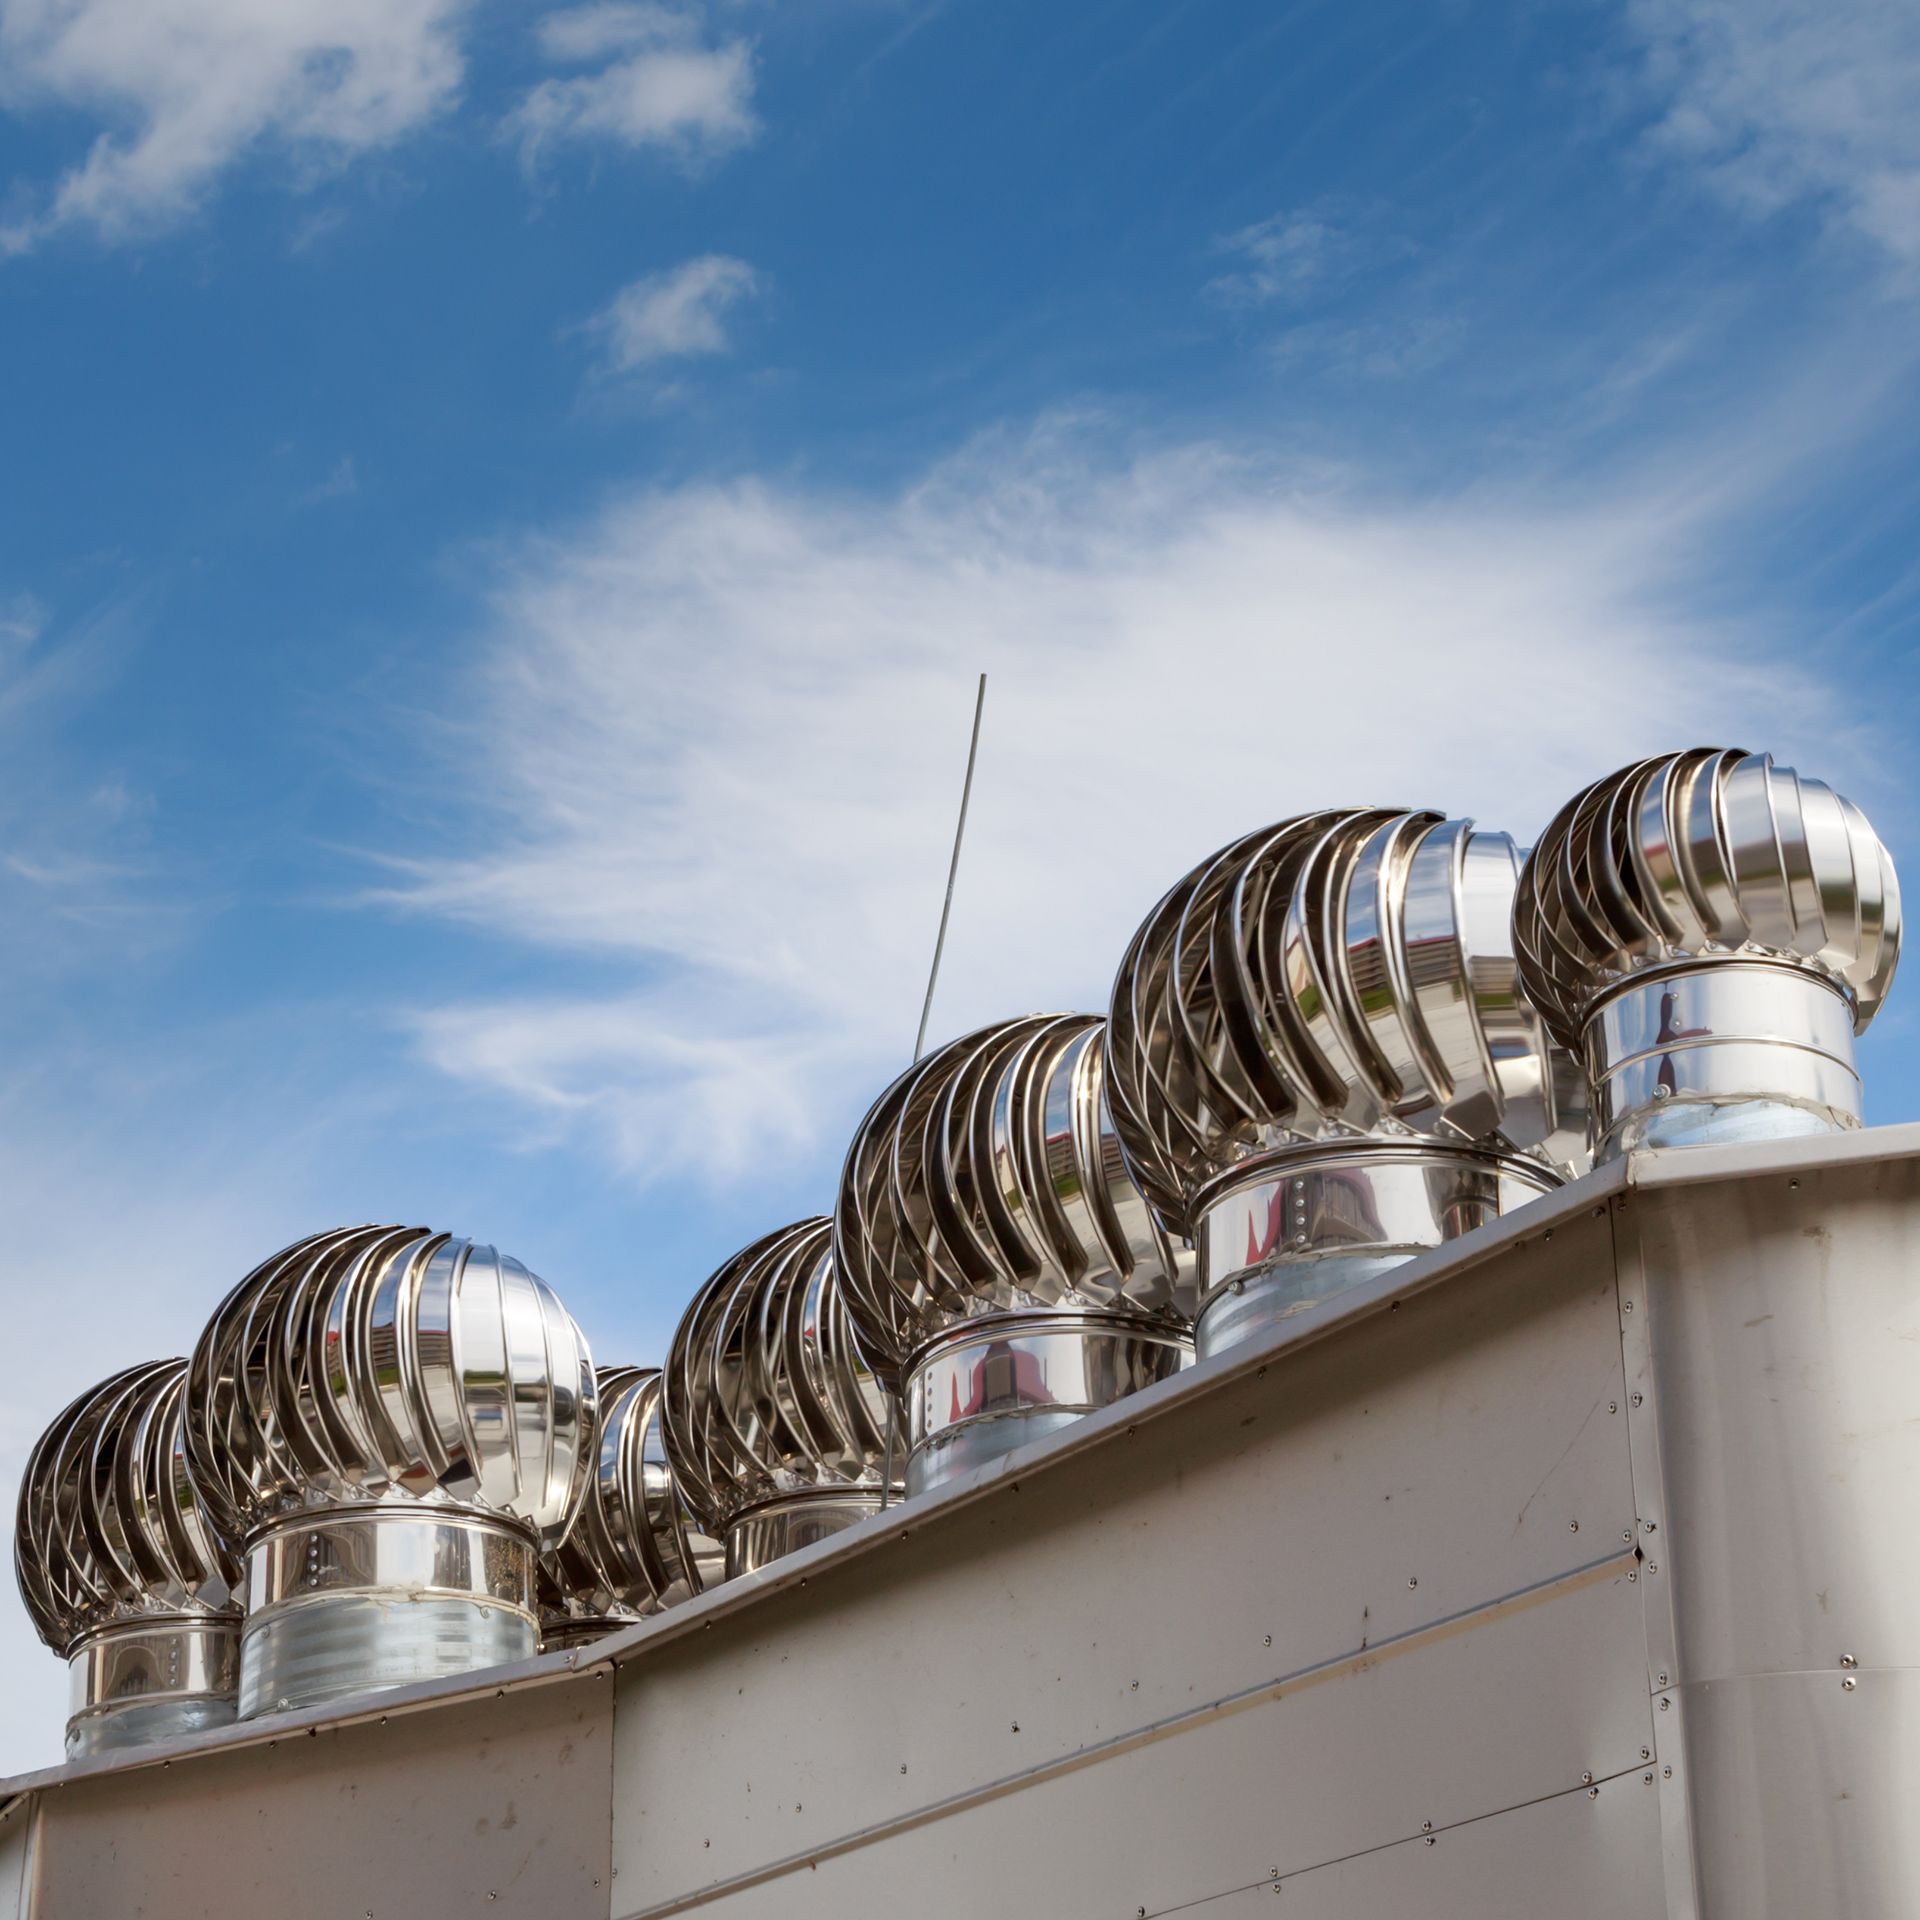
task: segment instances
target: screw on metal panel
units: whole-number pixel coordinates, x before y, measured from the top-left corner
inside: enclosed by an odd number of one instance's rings
[[[1629,1583],[1633,1583],[1637,1582],[1637,1570],[1628,1570],[1626,1577]]]
[[[1650,1771],[1643,1775],[1643,1783],[1648,1784],[1652,1784],[1654,1777]]]
[[[1630,1313],[1633,1309],[1633,1302],[1629,1300],[1623,1303],[1622,1310],[1625,1313]]]
[[[1139,1683],[1137,1679],[1130,1682],[1130,1690],[1138,1692],[1139,1687]]]
[[[1658,1677],[1658,1684],[1663,1687],[1668,1684],[1668,1674],[1663,1670]]]
[[[1577,1519],[1569,1522],[1569,1531],[1576,1533],[1579,1531],[1579,1524]]]
[[[1671,1779],[1673,1771],[1671,1765],[1663,1766],[1662,1773],[1662,1778]]]
[[[1657,1563],[1647,1562],[1647,1570],[1650,1575],[1657,1575],[1658,1569]]]
[[[1630,1404],[1637,1408],[1643,1404],[1643,1394],[1636,1392],[1630,1396]]]
[[[1408,1584],[1409,1589],[1417,1588],[1418,1582],[1416,1577],[1409,1577]]]
[[[1608,1404],[1608,1411],[1610,1415],[1617,1414],[1618,1409],[1618,1405],[1617,1401],[1610,1401]]]
[[[1634,1536],[1631,1529],[1623,1531],[1623,1541],[1631,1542]]]
[[[1431,1832],[1433,1824],[1430,1820],[1422,1823],[1422,1832]]]
[[[1799,1186],[1798,1179],[1790,1179],[1788,1185],[1790,1190],[1797,1190]]]
[[[1843,1690],[1852,1691],[1857,1688],[1857,1679],[1851,1676],[1843,1678],[1841,1683]]]
[[[1272,1635],[1269,1633],[1264,1636],[1263,1643],[1266,1647],[1271,1647],[1272,1643]]]
[[[1434,1847],[1437,1843],[1437,1837],[1432,1835],[1428,1835],[1425,1840],[1424,1844],[1429,1847]]]
[[[1841,1655],[1839,1664],[1844,1669],[1855,1669],[1858,1663],[1856,1656],[1849,1653]]]
[[[1651,1757],[1651,1752],[1649,1748],[1643,1747],[1640,1751],[1640,1757],[1642,1761],[1648,1761]]]
[[[1590,1771],[1582,1773],[1582,1784],[1591,1784],[1593,1780],[1593,1775]]]
[[[1663,1712],[1670,1710],[1671,1700],[1666,1697],[1662,1697],[1659,1702],[1659,1710]]]
[[[1020,1730],[1019,1723],[1014,1721],[1011,1725],[1011,1731],[1017,1734]]]
[[[1596,1800],[1599,1796],[1600,1789],[1596,1786],[1588,1788],[1588,1797]]]
[[[907,1763],[902,1763],[899,1769],[900,1773],[904,1776],[908,1771]]]

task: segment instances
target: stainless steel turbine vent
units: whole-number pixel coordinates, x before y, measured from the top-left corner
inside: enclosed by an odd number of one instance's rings
[[[564,1537],[587,1484],[595,1426],[595,1381],[585,1340],[550,1288],[519,1263],[477,1243],[411,1227],[362,1226],[318,1234],[277,1254],[245,1279],[216,1310],[193,1353],[184,1412],[187,1463],[218,1526],[244,1543],[247,1586],[240,1678],[241,1718],[529,1657],[538,1647],[534,1584],[536,1553]]]
[[[1108,1097],[1132,1167],[1169,1230],[1193,1235],[1199,1258],[1198,1344],[1203,1354],[1527,1201],[1585,1161],[1585,1116],[1580,1074],[1520,992],[1510,922],[1520,860],[1511,838],[1430,812],[1354,809],[1303,815],[1244,837],[1197,867],[1161,900],[1131,942],[1115,983],[1107,1033]]]
[[[1193,1258],[1160,1227],[1128,1170],[1107,1108],[1101,1047],[1103,1022],[1093,1015],[1036,1015],[997,1023],[940,1048],[893,1082],[859,1126],[845,1165],[834,1223],[834,1253],[858,1341],[885,1375],[903,1384],[908,1444],[907,1488],[915,1494],[1178,1371],[1192,1355]]]
[[[672,1343],[663,1392],[666,1451],[689,1505],[704,1527],[724,1535],[728,1578],[841,1530],[880,1508],[888,1493],[897,1405],[856,1346],[832,1259],[830,1222],[814,1217],[768,1235],[729,1260],[705,1283],[683,1316]]]
[[[1527,860],[1513,914],[1524,989],[1565,1044],[1581,1053],[1592,1088],[1595,1137],[1604,1158],[1636,1146],[1803,1134],[1859,1125],[1863,1106],[1853,1038],[1872,1021],[1892,981],[1900,948],[1900,899],[1892,860],[1861,811],[1822,783],[1774,765],[1770,755],[1701,748],[1639,762],[1595,783],[1564,806]]]
[[[210,1521],[186,1471],[180,1429],[187,1361],[175,1359],[129,1368],[79,1396],[40,1436],[26,1463],[17,1509],[15,1560],[20,1590],[41,1639],[69,1661],[71,1703],[65,1745],[70,1758],[141,1744],[230,1723],[235,1713],[240,1626],[238,1561]]]
[[[596,1469],[573,1527],[562,1543],[542,1554],[537,1579],[543,1648],[578,1645],[679,1603],[721,1579],[722,1550],[692,1519],[666,1456],[662,1428],[662,1373],[656,1369],[606,1367],[597,1372],[600,1421]]]

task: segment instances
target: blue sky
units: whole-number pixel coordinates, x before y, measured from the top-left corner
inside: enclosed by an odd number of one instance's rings
[[[1914,839],[1920,290],[1920,16],[1903,0],[1422,0],[1410,5],[703,3],[538,8],[407,0],[0,0],[0,1181],[13,1338],[35,1361],[0,1412],[0,1472],[63,1401],[110,1368],[188,1347],[207,1308],[249,1265],[299,1233],[347,1219],[400,1217],[496,1240],[557,1284],[604,1360],[655,1361],[699,1278],[753,1235],[826,1205],[850,1125],[911,1048],[977,671],[991,672],[979,785],[934,1036],[1033,1006],[1099,1006],[1125,936],[1167,883],[1212,846],[1262,820],[1336,801],[1438,806],[1530,837],[1573,787],[1639,753],[1702,739],[1768,747],[1865,804],[1898,856]],[[62,1673],[4,1609],[0,1768],[57,1750]],[[1865,1046],[1873,1118],[1911,1118],[1919,1030],[1899,994]]]

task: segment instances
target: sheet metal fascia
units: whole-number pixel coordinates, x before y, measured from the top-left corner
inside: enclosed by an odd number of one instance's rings
[[[1627,1454],[1610,1223],[1585,1212],[1555,1245],[1544,1237],[1460,1287],[1415,1295],[1385,1328],[1295,1352],[1216,1392],[1162,1434],[1141,1426],[1131,1446],[1002,1490],[999,1502],[905,1539],[879,1579],[846,1561],[817,1568],[810,1591],[624,1669],[615,1713],[616,1852],[624,1901],[668,1910],[692,1896],[985,1794],[995,1797],[1172,1723],[1190,1706],[1203,1718],[1442,1621],[1469,1638],[1519,1592],[1597,1566],[1616,1589],[1625,1656],[1581,1673],[1633,1720],[1620,1765],[1651,1749]],[[1577,1632],[1550,1660],[1459,1711],[1515,1729],[1531,1756],[1516,1774],[1433,1766],[1429,1795],[1487,1810],[1541,1789],[1540,1741],[1553,1742],[1563,1783],[1603,1764],[1580,1740],[1591,1715],[1527,1717],[1529,1691],[1551,1698],[1559,1667],[1598,1657]]]
[[[1850,1690],[1833,1671],[1745,1676],[1689,1688],[1688,1715],[1703,1748],[1729,1763],[1700,1769],[1694,1788],[1709,1916],[1718,1920],[1909,1920],[1920,1911],[1920,1820],[1915,1817],[1916,1746],[1920,1746],[1920,1671],[1861,1668]],[[1792,1767],[1739,1763],[1741,1756],[1792,1755]]]
[[[582,1686],[570,1693],[522,1691],[504,1700],[472,1700],[436,1715],[318,1728],[266,1751],[232,1749],[189,1766],[96,1779],[39,1796],[31,1920],[84,1920],[137,1913],[149,1920],[206,1920],[207,1915],[260,1914],[279,1920],[401,1920],[464,1912],[529,1920],[605,1920],[612,1894],[609,1799],[611,1711],[608,1689]]]
[[[1674,1535],[1660,1453],[1660,1412],[1652,1345],[1657,1308],[1647,1285],[1635,1190],[1611,1199],[1616,1281],[1620,1301],[1623,1375],[1627,1393],[1627,1426],[1639,1545],[1648,1568],[1643,1600],[1663,1876],[1669,1920],[1697,1920],[1702,1904],[1692,1821],[1684,1704],[1676,1684],[1678,1635],[1670,1554]]]
[[[1195,1920],[1380,1920],[1380,1916],[1418,1915],[1420,1920],[1506,1920],[1507,1916],[1551,1916],[1551,1920],[1667,1920],[1655,1860],[1657,1816],[1641,1770],[1586,1790],[1557,1795],[1492,1815],[1432,1839],[1417,1836],[1356,1857],[1180,1910]]]
[[[1292,1895],[1329,1866],[1397,1847],[1449,1847],[1496,1817],[1484,1808],[1462,1814],[1475,1778],[1526,1782],[1497,1809],[1534,1805],[1558,1784],[1584,1829],[1608,1799],[1632,1799],[1648,1808],[1644,1853],[1574,1862],[1594,1880],[1587,1893],[1612,1920],[1662,1914],[1644,1703],[1616,1684],[1622,1662],[1637,1663],[1638,1607],[1617,1566],[1388,1646],[1219,1711],[1155,1727],[1050,1771],[1017,1779],[717,1885],[636,1907],[624,1881],[621,1920],[655,1920],[699,1910],[727,1920],[822,1920],[910,1908],[919,1920],[972,1920],[981,1913],[1214,1914],[1237,1891]],[[1532,1861],[1521,1852],[1497,1851],[1487,1858],[1486,1895]],[[1564,1772],[1570,1732],[1577,1725],[1586,1742],[1588,1778]],[[1334,1909],[1354,1917],[1401,1909],[1357,1905]],[[1526,1829],[1502,1831],[1501,1850],[1520,1845]],[[1479,1913],[1522,1911],[1489,1898]],[[1527,1683],[1546,1678],[1551,1698]]]
[[[0,1803],[0,1920],[25,1920],[29,1912],[30,1880],[37,1802],[34,1796],[22,1796]]]

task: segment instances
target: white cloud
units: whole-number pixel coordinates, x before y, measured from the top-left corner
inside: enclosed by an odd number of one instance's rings
[[[1629,0],[1629,21],[1647,45],[1650,76],[1670,103],[1655,132],[1659,145],[1704,166],[1716,187],[1737,203],[1764,214],[1804,200],[1818,204],[1908,266],[1920,265],[1920,10],[1909,0]]]
[[[20,591],[9,594],[0,594],[0,665],[4,665],[9,654],[22,653],[36,641],[44,630],[49,616],[47,607],[34,594]]]
[[[22,250],[52,231],[79,224],[113,240],[150,232],[192,212],[224,169],[263,145],[280,149],[305,168],[327,168],[399,140],[446,107],[456,95],[462,71],[456,31],[466,0],[118,0],[0,0],[0,100],[17,109],[47,101],[100,114],[108,122],[84,161],[61,177],[41,210],[0,233],[0,252]]]
[[[556,142],[597,140],[662,150],[690,169],[748,142],[759,129],[751,107],[755,68],[751,44],[739,36],[713,41],[699,9],[645,3],[602,4],[550,13],[539,24],[538,39],[547,58],[556,65],[598,65],[595,71],[543,80],[526,95],[505,124],[531,170]]]
[[[725,323],[727,311],[758,288],[758,277],[746,262],[723,255],[705,255],[629,283],[581,329],[600,340],[604,370],[617,375],[660,360],[722,353],[730,346]]]
[[[356,463],[351,455],[342,455],[333,464],[326,475],[298,496],[298,503],[305,505],[318,504],[351,497],[357,493],[359,484]]]
[[[1207,283],[1207,293],[1228,306],[1261,306],[1278,301],[1294,305],[1324,290],[1350,272],[1359,250],[1353,235],[1344,227],[1318,212],[1283,211],[1219,239],[1218,251],[1237,256],[1243,265]]]
[[[1024,443],[986,442],[893,500],[830,497],[756,482],[636,495],[568,535],[528,547],[506,570],[455,754],[472,814],[470,852],[417,861],[384,899],[510,940],[615,960],[630,971],[625,990],[424,1007],[414,1025],[425,1058],[497,1100],[523,1139],[587,1141],[637,1177],[751,1178],[764,1162],[824,1159],[909,1050],[934,929],[977,669],[991,673],[979,774],[934,1034],[1031,1007],[1100,1006],[1124,940],[1160,891],[1208,849],[1258,822],[1338,800],[1437,805],[1530,834],[1576,781],[1667,742],[1820,727],[1830,712],[1818,688],[1695,620],[1660,611],[1686,522],[1669,497],[1563,508],[1541,498],[1392,507],[1201,447],[1125,462],[1069,428]]]

